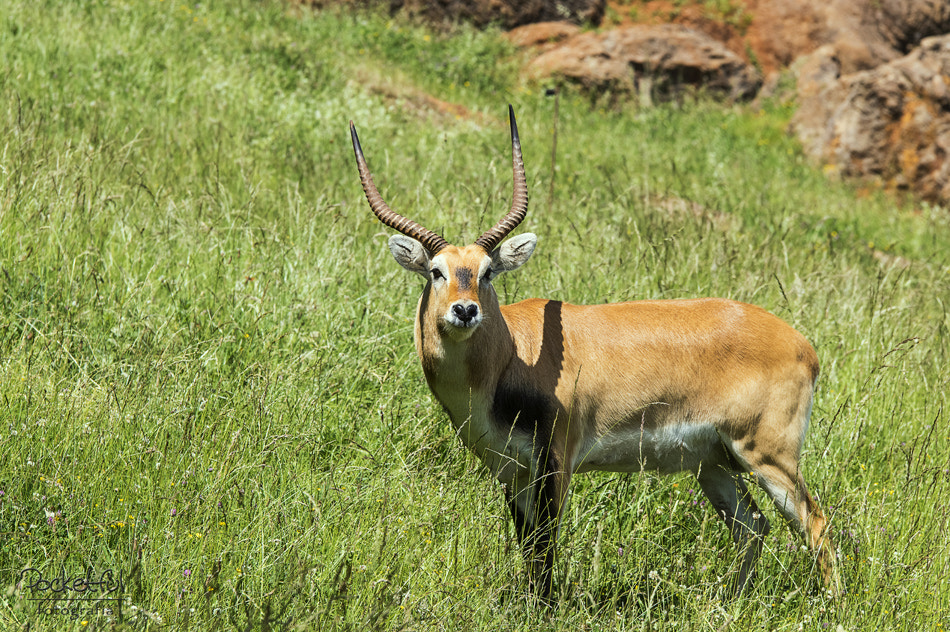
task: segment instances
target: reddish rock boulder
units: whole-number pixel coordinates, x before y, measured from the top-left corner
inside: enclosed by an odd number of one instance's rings
[[[950,201],[950,84],[950,35],[926,38],[912,53],[875,69],[848,74],[835,79],[829,70],[835,62],[832,56],[803,67],[826,68],[814,73],[811,80],[799,81],[801,106],[792,121],[792,128],[801,140],[807,153],[839,170],[844,175],[878,177],[889,187],[912,189],[924,198],[946,203]]]
[[[580,84],[589,89],[638,92],[641,97],[667,99],[686,87],[703,89],[709,93],[731,99],[747,99],[753,97],[762,83],[761,76],[755,69],[714,39],[700,32],[679,25],[663,24],[654,26],[638,25],[617,28],[602,32],[584,32],[569,38],[555,48],[540,55],[529,64],[528,73],[534,77],[558,76]]]

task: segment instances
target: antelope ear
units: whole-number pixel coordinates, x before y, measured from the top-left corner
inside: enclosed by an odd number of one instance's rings
[[[526,263],[533,253],[537,244],[537,236],[532,233],[525,233],[507,240],[491,253],[492,270],[495,275],[514,270]]]
[[[429,279],[429,256],[426,250],[420,242],[409,237],[399,234],[395,234],[390,237],[388,245],[395,260],[405,269],[419,274]]]

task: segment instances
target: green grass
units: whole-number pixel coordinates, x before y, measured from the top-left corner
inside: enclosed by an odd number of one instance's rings
[[[775,104],[758,111],[699,102],[640,111],[623,106],[605,111],[569,91],[562,96],[552,197],[552,101],[517,77],[517,57],[493,32],[440,35],[376,14],[315,13],[270,2],[234,1],[191,5],[159,0],[48,3],[16,0],[0,5],[0,608],[2,629],[114,629],[707,630],[940,629],[949,624],[950,439],[948,435],[950,212],[833,182],[807,162],[783,129],[790,113]],[[508,101],[518,112],[533,202],[524,229],[540,234],[540,248],[528,266],[497,284],[506,302],[539,295],[577,302],[716,295],[758,303],[786,319],[813,341],[824,367],[802,468],[832,519],[850,594],[836,601],[819,594],[812,561],[775,514],[755,592],[725,607],[716,598],[719,582],[737,560],[724,528],[686,477],[578,476],[562,532],[559,605],[549,612],[525,598],[522,563],[498,488],[457,441],[425,386],[411,340],[419,282],[393,263],[384,244],[388,233],[366,208],[349,145],[346,122],[355,120],[377,181],[390,204],[455,241],[473,239],[504,211],[511,187],[506,115]],[[121,614],[41,614],[17,579],[31,566],[47,575],[122,572]],[[426,95],[466,107],[467,115],[433,108]]]

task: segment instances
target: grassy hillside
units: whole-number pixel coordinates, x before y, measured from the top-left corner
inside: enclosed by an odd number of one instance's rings
[[[553,102],[540,86],[520,82],[517,55],[493,33],[438,35],[381,15],[317,13],[276,3],[233,0],[193,5],[164,0],[12,1],[0,4],[0,532],[0,626],[4,629],[642,630],[938,630],[950,624],[948,516],[950,512],[950,348],[950,212],[835,183],[806,161],[784,130],[786,107],[725,107],[700,101],[642,111],[630,106],[606,109],[568,91],[560,101],[556,164],[552,166]],[[579,475],[561,535],[560,600],[553,612],[538,608],[525,596],[522,563],[498,488],[458,442],[427,389],[412,346],[412,320],[421,282],[394,264],[385,245],[389,232],[373,218],[361,194],[346,128],[355,120],[370,164],[390,205],[457,241],[472,240],[506,210],[511,187],[506,105],[518,112],[532,202],[524,228],[540,235],[539,251],[527,266],[497,283],[505,302],[539,295],[578,303],[714,295],[758,303],[790,322],[813,342],[823,366],[802,468],[831,518],[850,593],[836,601],[819,594],[812,561],[775,513],[755,593],[723,606],[716,591],[737,560],[729,536],[688,476]],[[107,570],[122,581],[120,589],[67,590],[72,610],[36,577],[100,578]],[[77,602],[89,594],[117,601]]]

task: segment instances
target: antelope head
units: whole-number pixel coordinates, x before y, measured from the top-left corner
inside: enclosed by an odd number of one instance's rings
[[[470,245],[459,247],[450,244],[434,232],[392,211],[377,190],[365,160],[353,122],[349,124],[363,190],[372,210],[381,222],[401,233],[390,237],[389,248],[394,258],[401,266],[424,277],[428,282],[424,295],[427,314],[434,319],[440,336],[459,342],[470,338],[483,322],[487,314],[498,313],[498,300],[491,283],[498,275],[518,268],[529,259],[537,243],[537,236],[527,232],[498,245],[525,218],[528,202],[526,180],[519,136],[513,110],[509,105],[509,114],[512,142],[513,178],[514,182],[511,209],[499,222]]]

